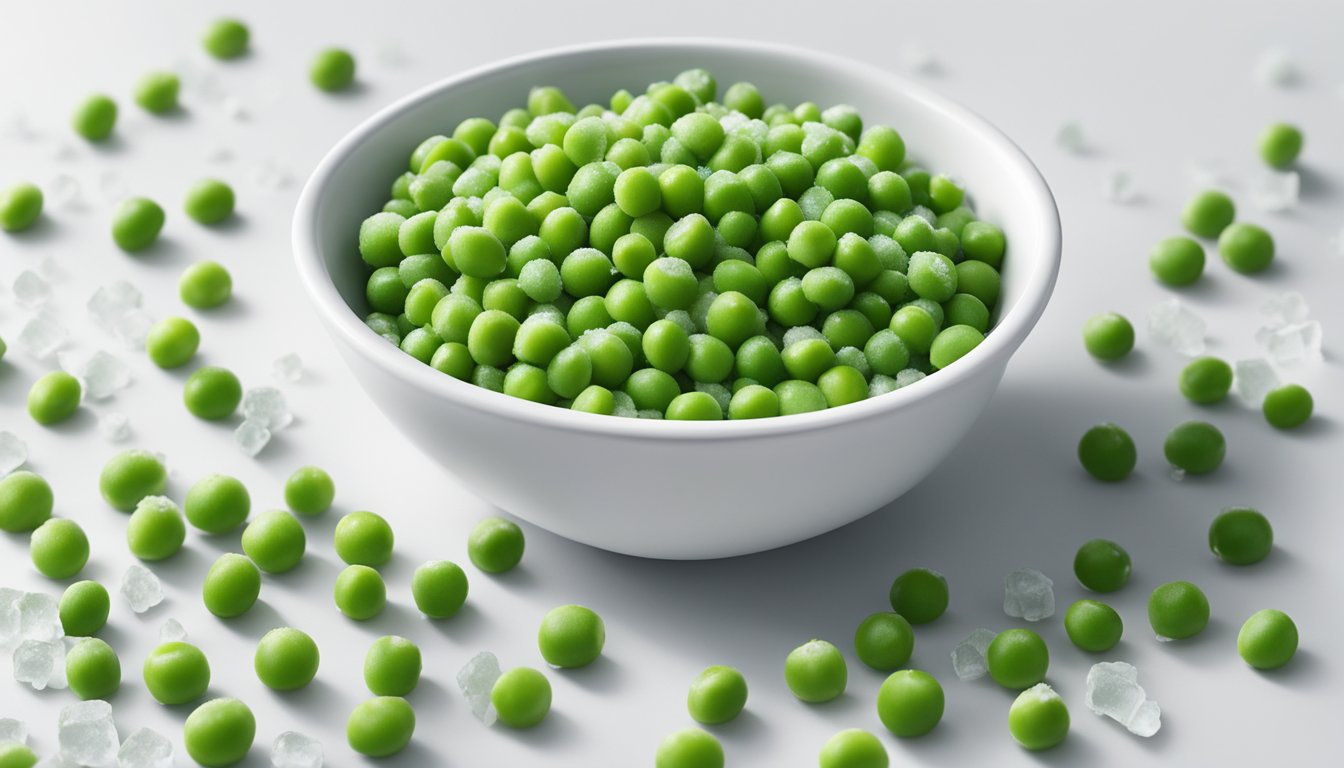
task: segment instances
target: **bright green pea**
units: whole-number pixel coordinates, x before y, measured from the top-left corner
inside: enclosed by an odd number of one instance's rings
[[[541,722],[549,711],[552,701],[552,690],[548,679],[539,671],[526,667],[517,667],[506,672],[497,679],[491,692],[491,702],[495,708],[500,722],[512,728],[530,728]]]
[[[242,549],[259,568],[268,573],[282,573],[294,569],[302,559],[306,546],[306,534],[297,519],[289,511],[271,510],[256,516],[243,531],[241,539]],[[338,536],[341,527],[338,523]]]
[[[634,357],[630,347],[621,337],[607,329],[596,329],[586,333],[578,339],[578,343],[589,356],[593,368],[592,381],[612,389],[619,388],[629,376],[634,367]]]
[[[134,556],[145,561],[159,561],[172,556],[180,550],[186,538],[186,524],[177,505],[165,496],[147,496],[139,502],[129,518],[126,533],[128,547]]]
[[[301,467],[291,474],[285,483],[284,492],[285,501],[290,510],[302,515],[311,516],[319,515],[329,509],[335,497],[335,488],[333,480],[327,472],[318,467],[309,465]]]
[[[183,390],[183,402],[189,412],[198,418],[215,421],[225,419],[233,415],[242,399],[242,386],[235,374],[225,368],[213,366],[206,366],[196,370],[188,377]]]
[[[930,361],[935,368],[942,369],[958,360],[984,341],[984,335],[973,327],[966,325],[951,325],[938,333],[931,344],[929,356]]]
[[[1273,529],[1267,518],[1258,511],[1250,508],[1230,508],[1219,514],[1213,521],[1209,529],[1208,538],[1211,551],[1225,562],[1235,565],[1249,565],[1259,562],[1269,555],[1273,544]]]
[[[1262,159],[1270,167],[1281,170],[1291,167],[1298,158],[1304,143],[1303,135],[1300,129],[1293,125],[1285,123],[1274,123],[1267,127],[1260,137],[1259,151]]]
[[[310,81],[318,88],[324,91],[333,92],[345,89],[353,83],[357,66],[354,57],[347,51],[337,48],[328,48],[319,52],[310,65],[309,74]]]
[[[162,494],[167,484],[167,472],[161,461],[148,451],[136,449],[122,452],[110,458],[101,471],[99,485],[101,494],[110,506],[124,512],[131,512],[143,498]]]
[[[145,340],[146,351],[151,361],[160,368],[169,369],[185,365],[195,354],[200,344],[200,333],[192,321],[179,317],[169,317],[155,323],[149,330]]]
[[[728,291],[718,295],[710,304],[706,318],[707,329],[711,335],[727,344],[730,348],[735,349],[745,340],[761,332],[760,317],[756,304],[744,294],[734,291]]]
[[[1187,205],[1182,214],[1182,221],[1187,230],[1197,236],[1210,239],[1218,237],[1235,219],[1235,206],[1231,198],[1221,191],[1207,190],[1198,194]]]
[[[1008,722],[1010,734],[1024,748],[1035,751],[1052,748],[1063,742],[1069,730],[1070,718],[1068,710],[1061,697],[1049,686],[1044,683],[1039,683],[1019,694],[1009,709]]]
[[[0,743],[0,768],[33,768],[38,762],[38,757],[27,745],[15,742]]]
[[[1078,445],[1077,454],[1080,462],[1084,469],[1095,478],[1108,482],[1117,482],[1127,477],[1133,470],[1137,463],[1137,452],[1133,440],[1124,429],[1113,423],[1103,423],[1091,428],[1084,433]]]
[[[824,744],[819,756],[819,768],[888,768],[889,758],[885,747],[875,735],[862,729],[853,728],[838,732]]]
[[[268,631],[259,641],[254,654],[254,669],[259,680],[269,688],[279,691],[292,691],[306,686],[314,679],[321,661],[318,647],[311,637],[302,631],[289,627],[280,627]]]
[[[333,589],[334,600],[341,613],[352,619],[361,621],[372,618],[381,612],[386,602],[386,586],[380,574],[371,567],[363,565],[348,565],[338,576]]]
[[[104,586],[95,581],[86,580],[73,583],[65,589],[59,603],[59,614],[66,636],[73,637],[86,637],[94,635],[105,626],[110,610],[110,595]]]
[[[219,557],[206,573],[202,588],[202,595],[205,606],[211,613],[220,618],[234,618],[247,612],[255,603],[260,593],[261,585],[260,571],[246,556],[234,553],[225,553]]]
[[[521,325],[515,337],[513,353],[519,360],[538,366],[546,366],[561,351],[571,344],[571,337],[565,328],[550,318],[543,316],[533,316]]]
[[[1200,421],[1188,421],[1177,426],[1169,434],[1164,443],[1164,455],[1170,463],[1182,471],[1192,474],[1205,474],[1213,471],[1220,466],[1226,454],[1226,443],[1222,434],[1214,425]]]
[[[688,692],[687,707],[691,717],[700,723],[710,725],[722,724],[733,720],[744,709],[748,696],[747,683],[741,672],[732,667],[716,665],[707,668],[698,675],[692,683]]]
[[[419,683],[422,667],[421,650],[411,641],[399,636],[384,636],[375,640],[366,655],[363,670],[364,679],[369,691],[378,696],[405,696],[412,692]]]
[[[1196,241],[1188,237],[1174,236],[1159,241],[1149,256],[1149,265],[1152,272],[1159,281],[1169,286],[1184,286],[1196,282],[1202,274],[1205,263],[1205,254],[1202,246]]]
[[[46,577],[53,579],[66,579],[78,574],[88,561],[90,546],[87,536],[79,525],[71,519],[53,518],[43,523],[32,532],[30,543],[30,555],[35,568]]]
[[[412,739],[416,723],[415,711],[405,699],[389,696],[379,696],[360,703],[350,714],[346,728],[347,741],[352,749],[361,754],[371,757],[387,757],[398,753],[405,749]]]
[[[209,768],[222,768],[241,762],[251,749],[256,733],[256,719],[250,709],[241,700],[229,698],[218,698],[202,704],[187,717],[183,729],[183,742],[189,756],[198,763]]]
[[[225,303],[230,298],[232,290],[232,280],[228,270],[216,261],[203,261],[193,264],[184,271],[179,281],[179,296],[183,303],[195,309],[210,309]]]
[[[1083,341],[1088,352],[1094,357],[1101,360],[1116,360],[1128,354],[1134,346],[1135,334],[1133,326],[1127,318],[1115,312],[1107,312],[1091,316],[1083,326]]]
[[[997,269],[984,262],[972,260],[965,260],[955,264],[957,291],[975,296],[989,308],[995,307],[1001,290],[1001,278]]]
[[[468,579],[462,569],[454,563],[446,560],[425,562],[416,569],[412,578],[412,595],[417,608],[428,617],[434,619],[445,619],[456,615],[464,604],[468,595]]]
[[[1159,638],[1176,639],[1186,639],[1199,634],[1208,624],[1210,612],[1209,603],[1203,592],[1193,584],[1182,580],[1161,585],[1151,593],[1148,603],[1148,615],[1151,626]]]
[[[665,310],[688,309],[697,298],[698,284],[690,264],[680,258],[664,257],[652,261],[643,273],[643,281],[647,297],[653,305]]]
[[[351,565],[381,566],[390,561],[393,551],[394,535],[391,527],[384,518],[370,511],[356,511],[346,515],[337,523],[334,533],[334,544],[336,552],[342,560]]]
[[[1225,262],[1236,271],[1245,274],[1256,273],[1268,268],[1274,257],[1275,245],[1272,236],[1263,228],[1247,222],[1237,222],[1227,226],[1218,237],[1218,246],[1220,254]]]
[[[600,617],[591,609],[577,605],[565,605],[551,610],[544,616],[538,634],[538,643],[542,656],[550,665],[562,668],[577,668],[589,665],[600,655],[605,642],[605,626]]]
[[[1075,556],[1073,564],[1074,573],[1079,583],[1091,591],[1105,593],[1117,591],[1127,584],[1132,568],[1130,554],[1116,542],[1104,539],[1092,539],[1081,545]]]
[[[1257,612],[1247,619],[1238,633],[1237,642],[1238,654],[1251,666],[1260,670],[1276,669],[1288,663],[1296,653],[1299,637],[1298,629],[1292,619],[1280,610],[1265,609]]]
[[[115,695],[121,684],[121,665],[116,653],[105,641],[95,638],[85,638],[72,647],[66,655],[65,664],[66,677],[71,690],[82,700],[105,699]]]
[[[176,110],[178,106],[178,97],[180,89],[180,80],[176,74],[169,72],[152,72],[142,77],[137,84],[134,93],[134,99],[139,106],[150,113],[160,115]]]
[[[407,219],[399,214],[381,211],[370,216],[361,223],[358,236],[358,246],[362,259],[369,265],[376,268],[396,266],[404,256],[400,246],[400,231]]]
[[[207,53],[218,59],[232,59],[242,56],[247,50],[249,44],[250,32],[245,23],[240,20],[232,18],[220,18],[210,24],[202,39],[202,44]]]
[[[673,733],[664,738],[657,749],[655,756],[655,768],[724,768],[725,762],[724,750],[719,740],[712,735],[698,728],[688,728]]]
[[[1179,377],[1179,387],[1183,395],[1193,402],[1201,404],[1210,404],[1219,402],[1225,398],[1231,389],[1233,378],[1233,369],[1227,362],[1215,357],[1207,356],[1196,359],[1185,366]]]
[[[889,601],[893,610],[912,624],[924,624],[934,621],[946,611],[949,601],[949,592],[945,577],[938,572],[925,568],[915,568],[900,574],[893,582],[889,592]]]
[[[1025,689],[1043,681],[1049,665],[1049,654],[1047,646],[1040,636],[1031,630],[1014,628],[998,633],[988,647],[986,658],[989,674],[1000,686],[1012,689]]]
[[[79,381],[72,375],[63,371],[52,371],[37,379],[30,388],[27,397],[27,410],[34,421],[44,426],[54,425],[71,417],[79,407],[82,397],[82,387]]]
[[[88,141],[97,142],[105,140],[111,133],[115,125],[118,113],[117,104],[112,98],[103,94],[94,94],[81,103],[72,117],[72,127],[76,133]]]
[[[500,517],[487,517],[476,525],[468,539],[468,555],[474,566],[487,573],[502,573],[510,570],[518,565],[524,553],[525,543],[523,531],[517,524]]]
[[[613,393],[605,388],[598,385],[590,385],[583,390],[575,397],[571,406],[571,410],[604,415],[613,415],[615,411],[615,402]]]
[[[226,183],[217,179],[207,178],[195,183],[188,189],[184,205],[184,209],[188,216],[199,223],[206,225],[216,224],[228,218],[234,212],[235,196],[233,189]]]
[[[697,391],[683,393],[675,397],[668,405],[665,418],[672,420],[720,420],[724,418],[723,409],[713,397],[706,393]]]
[[[868,395],[867,379],[856,369],[848,365],[836,365],[824,372],[818,377],[817,384],[826,400],[828,407],[836,407],[866,399]]]
[[[744,419],[765,418],[781,415],[781,404],[779,395],[771,389],[759,384],[749,384],[734,392],[729,402],[728,415],[729,419]]]
[[[889,324],[889,328],[905,345],[910,352],[917,354],[928,354],[939,330],[938,322],[927,310],[920,306],[908,303],[895,311]]]
[[[180,705],[196,700],[205,694],[212,676],[207,658],[197,647],[185,642],[174,641],[160,644],[149,654],[144,663],[142,673],[146,688],[157,702],[166,705]]]
[[[234,530],[246,519],[250,509],[250,496],[245,486],[235,478],[219,474],[210,474],[198,481],[189,489],[183,505],[186,518],[195,527],[209,534],[221,534]]]
[[[32,531],[51,518],[54,502],[54,496],[50,486],[44,478],[28,470],[20,470],[0,479],[0,530],[13,533]]]
[[[1300,385],[1289,384],[1274,389],[1267,393],[1262,404],[1262,412],[1267,422],[1278,429],[1294,429],[1310,419],[1314,408],[1314,401],[1309,391]]]
[[[928,673],[917,670],[901,670],[891,674],[880,687],[877,699],[877,712],[882,723],[893,734],[902,738],[912,738],[922,736],[933,730],[941,720],[944,711],[945,699],[941,685]]]
[[[1064,617],[1064,626],[1071,641],[1082,650],[1095,653],[1103,652],[1112,649],[1119,641],[1123,632],[1123,623],[1118,613],[1110,606],[1096,600],[1084,599],[1075,602],[1069,606]]]
[[[784,668],[785,681],[792,693],[800,700],[810,703],[821,703],[833,700],[844,692],[847,682],[847,666],[840,650],[827,641],[814,639],[794,649],[786,658]]]
[[[812,268],[823,267],[831,262],[838,240],[831,228],[819,221],[803,221],[793,228],[788,238],[787,247],[790,258],[806,267]]]
[[[40,216],[43,206],[43,194],[38,187],[30,183],[20,183],[0,192],[0,228],[7,232],[17,232],[29,228]]]
[[[891,612],[878,612],[868,616],[858,626],[854,639],[856,655],[867,666],[882,671],[895,670],[908,662],[913,651],[915,638],[909,621],[901,615]]]

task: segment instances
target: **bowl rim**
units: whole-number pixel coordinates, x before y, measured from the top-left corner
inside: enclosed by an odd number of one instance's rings
[[[984,373],[998,355],[1011,356],[1040,318],[1052,292],[1060,268],[1062,232],[1055,199],[1040,172],[1020,147],[998,128],[972,110],[907,77],[842,56],[784,44],[727,38],[664,37],[609,40],[545,49],[473,67],[420,88],[375,112],[340,139],[316,166],[298,197],[292,224],[292,248],[301,283],[325,324],[370,363],[424,392],[499,417],[565,431],[608,436],[670,441],[743,439],[827,429],[912,407],[946,389]],[[978,346],[953,366],[939,371],[934,384],[916,384],[859,402],[808,413],[760,419],[709,421],[681,421],[609,417],[510,397],[446,375],[419,362],[373,333],[340,296],[319,252],[317,224],[319,206],[333,173],[368,139],[406,111],[473,79],[539,63],[620,51],[647,52],[652,49],[744,51],[794,59],[819,66],[885,80],[925,107],[969,126],[979,139],[995,146],[1015,168],[1039,216],[1045,254],[1027,277],[1022,295]]]

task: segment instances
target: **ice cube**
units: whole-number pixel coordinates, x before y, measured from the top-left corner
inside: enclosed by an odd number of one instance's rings
[[[1264,357],[1235,361],[1233,388],[1237,395],[1246,405],[1256,408],[1261,406],[1266,394],[1279,385],[1279,377],[1274,369]]]
[[[988,647],[996,635],[993,631],[977,627],[950,652],[954,671],[958,678],[963,681],[976,679],[985,675],[988,671],[986,657]]]
[[[376,55],[378,60],[384,65],[390,68],[402,68],[412,63],[412,59],[401,45],[394,41],[389,41],[380,46]]]
[[[1140,196],[1137,188],[1130,173],[1122,169],[1113,169],[1108,172],[1103,188],[1103,196],[1110,202],[1123,205],[1132,203],[1138,200]]]
[[[916,73],[931,76],[939,75],[942,71],[942,66],[940,62],[931,51],[925,48],[907,43],[901,50],[900,57],[905,66]]]
[[[268,159],[254,166],[252,177],[254,182],[259,188],[269,191],[279,191],[290,185],[291,179],[289,171],[272,159]]]
[[[11,642],[20,636],[21,630],[21,617],[17,602],[24,596],[24,592],[7,587],[0,587],[0,647],[9,651]]]
[[[49,359],[66,344],[69,334],[67,329],[55,316],[43,311],[31,319],[23,326],[17,339],[18,346],[35,359],[42,360]]]
[[[133,285],[125,281],[119,281],[99,287],[92,295],[85,306],[97,325],[106,328],[112,328],[121,317],[131,311],[141,307],[143,299],[141,292]]]
[[[803,325],[792,327],[785,331],[783,338],[783,342],[785,349],[799,342],[811,339],[818,339],[825,340],[825,337],[820,330],[810,326]]]
[[[126,441],[130,437],[131,433],[128,417],[123,413],[114,411],[103,414],[99,419],[98,423],[99,431],[105,440],[112,443],[118,443]]]
[[[1173,467],[1169,470],[1168,477],[1174,482],[1181,482],[1185,479],[1186,473],[1184,469],[1177,467]]]
[[[102,350],[97,350],[85,363],[80,373],[84,383],[84,394],[92,400],[102,400],[129,386],[131,382],[130,368],[121,360]]]
[[[59,670],[63,673],[65,650],[65,645],[61,639],[51,640],[38,640],[26,639],[21,642],[14,651],[12,658],[12,665],[15,680],[19,683],[28,685],[35,690],[44,690],[55,681]]]
[[[169,617],[165,622],[161,628],[159,635],[159,642],[162,643],[182,641],[186,641],[188,636],[186,631],[182,624],[174,618]]]
[[[1300,74],[1295,63],[1286,51],[1276,48],[1264,50],[1255,60],[1253,71],[1255,81],[1262,86],[1278,88],[1289,87],[1296,84],[1300,78]]]
[[[110,766],[116,764],[119,745],[118,736],[113,719],[111,706],[105,701],[95,699],[67,705],[61,709],[58,720],[58,739],[62,755],[74,763],[85,766]]]
[[[54,283],[63,281],[70,276],[65,271],[58,260],[51,255],[48,254],[43,256],[38,268],[38,274],[45,278],[49,282]]]
[[[62,139],[57,141],[50,154],[51,159],[57,162],[67,162],[76,159],[79,155],[79,149],[75,144],[67,140]]]
[[[487,725],[492,725],[496,718],[490,695],[496,682],[502,673],[497,657],[492,653],[486,651],[476,655],[457,673],[456,680],[474,716]]]
[[[1288,211],[1296,207],[1299,201],[1300,191],[1300,175],[1294,171],[1279,172],[1275,171],[1265,171],[1258,174],[1253,180],[1249,189],[1249,195],[1253,206],[1262,211],[1274,213]]]
[[[695,387],[696,391],[708,394],[717,402],[725,414],[732,396],[731,389],[720,383],[706,383],[696,382]]]
[[[51,299],[51,288],[48,281],[34,271],[25,269],[19,273],[14,282],[12,288],[16,302],[23,308],[31,310],[36,309],[46,304]]]
[[[1296,291],[1287,291],[1273,296],[1261,304],[1260,313],[1266,317],[1266,326],[1276,328],[1292,324],[1305,322],[1309,318],[1310,308],[1302,294]]]
[[[622,417],[633,418],[638,418],[638,410],[635,405],[632,398],[624,392],[619,390],[613,392],[614,406],[614,415]]]
[[[120,592],[134,613],[141,614],[160,604],[165,599],[161,583],[155,574],[143,565],[136,563],[128,567],[122,579]]]
[[[1317,321],[1290,324],[1272,331],[1263,342],[1273,363],[1280,366],[1293,366],[1298,364],[1319,362],[1323,360],[1321,324]]]
[[[12,743],[23,744],[27,744],[28,738],[28,730],[27,726],[24,722],[10,718],[0,718],[0,744]]]
[[[59,603],[56,597],[43,593],[24,593],[15,602],[19,615],[19,633],[22,638],[40,641],[58,640],[64,636],[64,629],[59,616]]]
[[[131,350],[139,350],[144,348],[147,335],[154,322],[152,317],[143,310],[133,309],[120,317],[113,325],[114,335],[118,338]]]
[[[133,732],[121,745],[116,756],[116,768],[171,768],[174,764],[174,750],[172,742],[164,736],[150,729],[142,727]]]
[[[69,174],[62,173],[54,176],[49,184],[48,195],[53,204],[56,208],[69,209],[81,207],[82,201],[82,188],[80,182],[74,177]]]
[[[250,114],[244,103],[238,97],[231,95],[227,95],[221,101],[220,106],[226,116],[230,119],[239,122],[243,122],[249,119]]]
[[[895,378],[882,374],[878,374],[873,376],[869,383],[869,397],[874,397],[891,392],[898,388]]]
[[[1056,145],[1067,152],[1076,155],[1086,154],[1089,148],[1081,123],[1076,120],[1070,120],[1060,125],[1056,133],[1055,140]]]
[[[0,477],[4,477],[21,467],[26,463],[28,456],[27,446],[22,440],[12,433],[7,431],[0,431]]]
[[[324,753],[320,742],[303,734],[292,731],[286,731],[279,735],[274,743],[271,754],[271,765],[275,768],[322,768],[324,761]]]
[[[129,196],[130,192],[128,185],[116,171],[107,170],[100,175],[98,183],[99,192],[104,201],[111,204],[119,203]]]
[[[232,161],[234,155],[232,150],[226,146],[222,145],[216,145],[206,155],[206,161],[213,164],[224,164]]]
[[[1094,713],[1112,718],[1137,735],[1147,737],[1154,735],[1160,728],[1160,709],[1156,703],[1148,700],[1144,689],[1137,684],[1138,674],[1136,667],[1124,662],[1102,662],[1091,666],[1086,679],[1086,705]]]
[[[31,121],[28,117],[20,113],[16,113],[6,118],[0,125],[0,137],[27,143],[35,142],[41,139],[43,134]]]
[[[925,373],[916,369],[908,368],[898,372],[895,379],[897,389],[906,387],[919,381],[926,377]]]
[[[35,764],[34,768],[82,768],[68,759],[62,753],[54,752],[42,758]]]
[[[1221,162],[1213,159],[1203,158],[1189,161],[1186,167],[1187,176],[1192,187],[1201,190],[1210,189],[1234,190],[1239,186],[1237,180],[1224,166]]]
[[[1053,616],[1055,611],[1055,602],[1052,580],[1039,571],[1032,569],[1024,569],[1012,572],[1005,579],[1004,611],[1008,616],[1034,622]]]
[[[1205,351],[1206,322],[1176,298],[1171,298],[1151,307],[1147,315],[1147,324],[1149,333],[1155,341],[1170,347],[1180,354],[1190,357],[1197,357]]]
[[[303,378],[303,364],[301,358],[296,354],[290,353],[284,355],[276,360],[273,365],[273,375],[280,381],[286,383],[296,383]]]
[[[272,436],[270,430],[256,422],[246,420],[237,427],[234,433],[234,442],[244,454],[250,457],[255,457],[269,442]]]
[[[245,420],[253,422],[268,429],[272,433],[279,432],[292,422],[293,416],[289,410],[283,393],[277,388],[265,386],[248,389],[242,400],[241,409]]]

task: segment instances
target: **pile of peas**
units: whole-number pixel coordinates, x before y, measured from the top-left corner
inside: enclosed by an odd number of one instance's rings
[[[886,125],[867,126],[852,106],[767,105],[755,85],[737,82],[720,95],[711,73],[691,69],[638,95],[620,90],[608,103],[576,107],[558,87],[532,88],[525,108],[512,109],[495,122],[478,116],[461,121],[449,135],[427,137],[410,155],[409,169],[393,181],[390,201],[360,224],[357,249],[370,270],[366,286],[369,327],[416,359],[448,375],[514,397],[594,413],[688,420],[760,418],[822,410],[890,391],[917,374],[931,373],[952,364],[982,342],[998,303],[1005,240],[998,226],[978,220],[960,184],[909,161],[901,134]]]

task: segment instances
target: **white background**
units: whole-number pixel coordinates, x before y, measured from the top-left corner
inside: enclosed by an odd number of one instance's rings
[[[931,671],[947,688],[947,715],[932,735],[912,741],[884,737],[896,765],[1243,765],[1272,760],[1323,766],[1340,760],[1341,517],[1337,487],[1341,452],[1340,291],[1344,260],[1328,241],[1344,225],[1340,13],[1322,3],[930,4],[847,3],[438,3],[151,3],[7,3],[1,28],[0,184],[72,175],[84,188],[81,206],[52,208],[32,232],[0,239],[0,332],[12,347],[0,366],[0,428],[18,433],[56,492],[58,514],[76,519],[92,534],[94,555],[83,575],[114,586],[131,559],[123,543],[124,518],[98,498],[96,472],[116,448],[99,437],[95,415],[116,409],[130,415],[136,445],[167,453],[175,499],[200,475],[218,470],[244,479],[258,510],[279,505],[282,479],[303,462],[326,466],[338,482],[337,508],[308,525],[310,555],[295,573],[266,578],[261,602],[246,617],[222,622],[205,613],[197,595],[206,567],[220,552],[238,549],[237,534],[212,539],[191,532],[184,552],[155,568],[170,592],[166,604],[137,617],[117,597],[105,637],[121,654],[125,681],[114,701],[123,737],[143,725],[178,737],[187,709],[158,707],[140,685],[139,668],[164,619],[177,616],[214,665],[211,695],[240,696],[259,714],[258,742],[246,765],[266,765],[270,741],[289,728],[321,738],[331,765],[359,764],[341,735],[346,714],[364,695],[359,665],[371,639],[392,632],[413,638],[425,650],[425,679],[411,697],[420,717],[413,747],[387,764],[466,766],[647,766],[662,735],[691,724],[683,706],[688,681],[708,663],[734,664],[748,675],[752,701],[737,722],[717,728],[732,766],[808,766],[831,733],[854,725],[882,732],[872,704],[882,677],[852,659],[850,636],[862,616],[884,608],[891,577],[922,564],[947,574],[953,606],[939,622],[919,629],[913,665]],[[650,562],[594,551],[529,527],[524,566],[499,578],[474,571],[468,608],[452,621],[425,622],[409,602],[409,574],[426,558],[465,560],[465,532],[490,510],[399,437],[352,382],[301,295],[289,258],[289,216],[302,179],[335,139],[386,102],[463,68],[561,43],[666,33],[727,35],[783,41],[851,55],[900,72],[923,49],[943,63],[929,82],[995,121],[1037,161],[1058,197],[1065,230],[1064,266],[1054,299],[979,425],[940,470],[900,501],[841,531],[772,553],[714,563]],[[1278,291],[1302,290],[1326,328],[1327,363],[1281,372],[1317,394],[1318,415],[1306,429],[1280,434],[1236,401],[1205,409],[1182,401],[1175,386],[1181,360],[1140,333],[1138,352],[1120,366],[1099,366],[1083,353],[1078,329],[1091,312],[1114,308],[1136,319],[1169,293],[1148,276],[1145,254],[1157,239],[1177,232],[1193,161],[1216,162],[1243,185],[1236,196],[1247,218],[1269,225],[1280,247],[1274,268],[1252,279],[1234,274],[1214,257],[1202,282],[1182,295],[1210,321],[1212,352],[1234,359],[1254,356],[1259,303]],[[1070,646],[1057,617],[1038,626],[1054,651],[1049,677],[1071,707],[1075,725],[1064,747],[1034,756],[1014,746],[1004,723],[1011,692],[953,677],[947,652],[972,628],[1014,625],[1001,611],[1001,578],[1011,569],[1035,566],[1055,578],[1060,609],[1083,595],[1069,569],[1076,545],[1098,535],[1122,542],[1135,558],[1131,585],[1111,598],[1126,620],[1126,639],[1102,658],[1131,660],[1163,711],[1163,731],[1145,742],[1084,709],[1083,678],[1094,658]],[[254,461],[233,448],[229,426],[195,421],[179,404],[183,372],[161,372],[88,321],[82,304],[97,286],[120,278],[137,283],[155,317],[185,312],[204,333],[201,362],[231,366],[249,386],[271,383],[271,361],[294,350],[308,366],[303,383],[285,386],[299,419]],[[546,609],[569,601],[589,604],[607,619],[607,653],[588,670],[552,673],[556,706],[542,726],[524,733],[480,726],[455,691],[454,673],[476,651],[493,649],[505,665],[540,665],[534,630]],[[55,300],[80,350],[109,349],[132,362],[134,386],[51,430],[33,425],[22,407],[28,385],[50,367],[12,348],[25,318],[8,288],[16,274],[51,258],[65,273]],[[399,537],[386,612],[363,625],[342,619],[329,600],[337,565],[329,538],[339,514],[363,507],[389,517]],[[1271,119],[1290,119],[1306,129],[1302,206],[1281,216],[1250,211],[1244,183],[1256,169],[1256,136]],[[311,632],[323,650],[318,681],[302,692],[277,695],[255,681],[250,658],[257,637],[283,623]],[[806,706],[789,697],[780,670],[787,650],[815,636],[835,641],[851,659],[849,692],[828,705]],[[1276,525],[1276,550],[1265,563],[1241,570],[1219,564],[1204,544],[1209,519],[1228,504],[1259,506]],[[1153,586],[1180,577],[1202,585],[1213,605],[1212,625],[1194,641],[1159,646],[1146,625],[1143,604]],[[110,207],[100,181],[106,173],[169,209],[163,241],[142,256],[117,252],[106,233]],[[1247,668],[1234,652],[1239,623],[1263,606],[1288,610],[1302,628],[1303,648],[1289,667],[1266,675]],[[1208,417],[1229,435],[1229,460],[1214,476],[1178,483],[1168,478],[1159,444],[1174,423]],[[133,82],[150,68],[187,68],[211,76],[245,116],[189,92],[184,114],[152,119],[128,102]],[[1137,474],[1117,487],[1090,482],[1073,460],[1077,436],[1103,419],[1126,425],[1141,447]],[[185,265],[203,257],[222,260],[235,274],[235,302],[219,312],[195,313],[178,305],[174,283]],[[179,212],[186,185],[207,173],[230,180],[239,192],[238,221],[219,229],[200,228]],[[29,720],[39,752],[54,748],[56,713],[72,694],[30,691],[0,680],[0,714]],[[65,128],[73,105],[94,89],[114,93],[124,106],[114,140],[100,148],[83,145]],[[253,53],[234,64],[208,61],[196,42],[206,22],[224,9],[246,18],[253,30]],[[361,62],[358,88],[332,97],[306,82],[309,56],[326,44],[349,45]],[[24,535],[0,540],[0,585],[58,591],[29,566]],[[1254,83],[1253,62],[1269,46],[1289,50],[1303,74],[1296,87],[1277,91]],[[1120,207],[1102,196],[1113,168],[1130,171],[1143,199]],[[1068,119],[1079,119],[1094,149],[1081,158],[1058,149],[1053,136]],[[279,191],[257,182],[259,165],[283,168],[292,181]],[[919,451],[918,435],[892,435],[889,443],[853,450]],[[41,136],[16,138],[13,116],[25,116]]]

